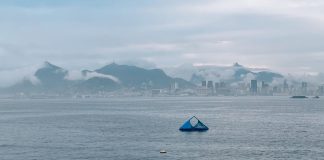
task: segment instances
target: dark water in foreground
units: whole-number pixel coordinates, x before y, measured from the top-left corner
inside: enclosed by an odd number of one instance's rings
[[[85,100],[0,100],[0,160],[63,160],[84,159],[95,160],[110,159],[114,160],[125,159],[200,159],[286,159],[324,159],[324,99],[291,99],[284,97],[252,97],[234,98],[214,97],[212,98],[138,98]],[[207,132],[199,133],[182,133],[177,130],[187,118],[195,114],[211,129]],[[158,152],[164,148],[168,153],[163,155]]]

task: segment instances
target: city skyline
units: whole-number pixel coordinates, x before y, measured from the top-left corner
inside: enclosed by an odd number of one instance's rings
[[[128,65],[113,63],[94,70],[90,70],[86,69],[78,73],[72,72],[49,62],[45,62],[43,67],[37,69],[31,77],[26,77],[20,81],[13,82],[11,86],[0,86],[0,92],[3,96],[26,97],[76,97],[95,97],[100,98],[115,96],[282,96],[297,95],[324,96],[323,81],[317,83],[295,79],[276,73],[269,71],[263,71],[255,72],[237,63],[229,67],[214,68],[205,70],[200,68],[199,72],[193,73],[190,79],[185,79],[168,75],[161,69],[149,69]],[[225,70],[225,73],[216,72]]]

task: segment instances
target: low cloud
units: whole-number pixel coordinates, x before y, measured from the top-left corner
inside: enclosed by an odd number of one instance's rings
[[[104,78],[112,80],[117,83],[121,83],[119,79],[116,77],[111,75],[107,75],[95,72],[90,72],[92,71],[87,72],[86,75],[84,75],[79,71],[69,71],[69,73],[66,78],[68,80],[86,80],[96,77]]]
[[[8,87],[16,84],[23,81],[23,80],[27,80],[33,83],[34,84],[38,84],[39,82],[39,81],[34,75],[35,71],[40,67],[38,66],[30,66],[32,67],[28,67],[18,68],[14,69],[0,70],[0,77],[1,75],[0,82],[0,87]]]
[[[96,72],[91,72],[87,74],[86,79],[94,78],[95,77],[105,78],[115,81],[113,82],[121,83],[119,79],[117,77],[110,75],[101,74]]]

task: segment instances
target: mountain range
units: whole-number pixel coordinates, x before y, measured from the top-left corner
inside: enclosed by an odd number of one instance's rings
[[[167,73],[172,76],[176,75],[191,82],[192,83],[198,85],[200,84],[202,80],[211,80],[217,82],[225,82],[230,84],[235,83],[244,82],[249,83],[250,80],[255,79],[259,81],[263,81],[267,83],[271,83],[275,80],[285,78],[282,74],[271,71],[267,69],[258,69],[248,68],[241,65],[235,62],[232,66],[220,66],[208,65],[200,66],[186,65],[180,66],[176,68],[170,68],[166,69]]]
[[[71,79],[69,71],[65,69],[46,61],[42,67],[35,71],[34,75],[38,81],[35,83],[27,79],[25,79],[18,83],[2,90],[5,92],[11,92],[15,93],[19,92],[34,93],[32,92],[43,93],[96,93],[102,91],[106,92],[119,90],[120,89],[125,89],[137,91],[151,89],[164,89],[169,88],[172,83],[177,83],[180,88],[193,88],[195,85],[183,79],[170,77],[161,69],[146,69],[134,66],[124,65],[113,63],[92,71],[90,70],[84,70],[80,72],[81,77],[77,79]]]
[[[231,84],[243,82],[248,84],[251,79],[256,79],[270,84],[278,79],[284,79],[284,75],[266,70],[254,70],[243,66],[237,63],[231,66],[181,66],[176,68],[156,69],[147,69],[135,66],[127,65],[122,65],[113,63],[94,70],[83,70],[79,72],[77,78],[72,76],[72,73],[68,70],[50,63],[51,62],[45,62],[42,66],[36,70],[33,74],[36,80],[36,82],[26,78],[18,83],[9,87],[1,89],[2,92],[11,93],[56,93],[89,93],[108,92],[121,90],[140,91],[154,89],[167,89],[173,84],[177,83],[180,89],[192,89],[200,85],[202,80],[211,80],[215,82],[220,82],[222,81]]]

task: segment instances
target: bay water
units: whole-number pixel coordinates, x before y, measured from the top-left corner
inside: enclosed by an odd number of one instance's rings
[[[263,159],[324,159],[324,99],[291,99],[287,97],[157,97],[142,98],[135,98],[79,99],[0,99],[0,160],[102,160],[109,159],[113,160],[180,159],[197,159],[201,160],[214,159],[254,159],[258,160]],[[196,116],[210,128],[208,132],[179,132],[179,128],[190,116]],[[166,150],[167,154],[161,154],[159,150]]]

